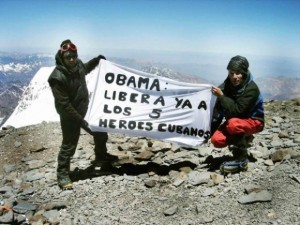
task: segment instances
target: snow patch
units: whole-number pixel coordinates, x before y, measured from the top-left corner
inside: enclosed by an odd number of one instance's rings
[[[38,71],[29,84],[25,90],[21,99],[18,105],[12,114],[8,119],[1,127],[12,126],[16,128],[32,125],[38,124],[44,122],[55,122],[59,121],[59,116],[56,111],[54,103],[54,98],[50,87],[48,81],[48,79],[53,70],[54,70],[55,66],[50,67],[43,67]],[[90,97],[95,84],[95,76],[98,70],[98,65],[91,73],[86,76],[87,85],[90,92]]]

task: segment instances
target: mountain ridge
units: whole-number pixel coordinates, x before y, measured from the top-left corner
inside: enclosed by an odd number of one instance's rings
[[[26,54],[13,54],[3,53],[0,57],[0,125],[6,121],[16,108],[22,96],[24,91],[28,86],[30,82],[41,67],[54,66],[54,59],[51,55],[35,54],[28,55]],[[112,60],[117,63],[123,65],[147,72],[154,73],[160,76],[164,76],[176,80],[192,83],[208,83],[212,76],[206,77],[195,76],[196,72],[192,75],[182,72],[192,70],[183,68],[179,69],[182,64],[174,65],[163,63],[154,63],[149,61],[133,59],[119,58],[113,57]],[[262,92],[265,100],[288,100],[296,98],[300,96],[300,78],[294,77],[278,76],[280,77],[263,77],[255,78],[255,80]],[[195,71],[200,68],[197,66],[193,67]],[[199,69],[203,72],[204,66]],[[209,68],[214,68],[211,64]]]

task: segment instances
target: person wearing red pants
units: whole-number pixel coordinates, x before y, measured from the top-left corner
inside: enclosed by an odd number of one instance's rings
[[[224,82],[218,87],[212,87],[212,92],[217,98],[216,104],[215,104],[211,126],[211,142],[215,148],[222,148],[229,146],[232,151],[234,159],[233,161],[225,162],[222,164],[220,169],[222,173],[231,173],[243,170],[247,170],[248,166],[247,142],[253,138],[253,134],[257,133],[263,130],[264,126],[264,116],[263,99],[257,84],[254,82],[253,77],[249,69],[249,62],[245,57],[237,55],[231,58],[227,67],[228,75]]]

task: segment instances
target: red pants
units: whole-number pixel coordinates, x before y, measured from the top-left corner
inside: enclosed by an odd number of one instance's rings
[[[257,120],[249,118],[247,119],[231,118],[222,124],[215,132],[212,136],[211,139],[211,143],[217,148],[221,148],[225,147],[229,144],[229,140],[234,136],[240,134],[251,135],[260,132],[263,128],[263,123],[259,120]]]

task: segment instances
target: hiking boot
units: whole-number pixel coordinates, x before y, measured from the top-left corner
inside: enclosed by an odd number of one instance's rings
[[[94,168],[95,169],[99,169],[101,168],[107,170],[112,168],[112,166],[111,162],[107,161],[99,160],[93,160],[95,161],[91,161],[93,162],[91,163]]]
[[[221,174],[236,173],[242,171],[246,171],[248,168],[248,157],[247,148],[242,145],[238,146],[232,145],[233,146],[229,146],[229,150],[231,151],[233,156],[233,160],[231,161],[223,162],[221,166],[220,165],[220,170]]]
[[[111,163],[107,161],[96,161],[96,160],[92,162],[92,165],[94,169],[93,173],[95,174],[93,175],[99,175],[97,176],[104,175],[111,175],[113,170],[113,167]]]
[[[104,158],[104,160],[108,161],[112,163],[116,162],[120,159],[118,157],[110,154],[106,154]]]
[[[96,155],[96,159],[92,162],[92,165],[94,165],[98,164],[100,166],[104,163],[108,164],[108,163],[112,165],[118,165],[119,158],[116,156],[109,154],[105,154],[105,156],[101,157],[97,157]]]
[[[224,161],[220,167],[220,170],[221,174],[235,173],[243,171],[247,171],[248,167],[248,159],[243,159],[245,160],[236,160],[225,162]]]
[[[69,176],[64,176],[62,177],[58,177],[58,180],[57,180],[59,187],[63,190],[72,190],[73,188],[73,184]]]

